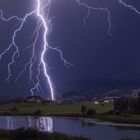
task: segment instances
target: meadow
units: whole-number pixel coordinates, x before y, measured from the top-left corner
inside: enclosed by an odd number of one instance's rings
[[[10,103],[12,104],[8,104],[0,105],[0,113],[1,115],[6,114],[12,114],[14,115],[19,114],[32,115],[38,110],[40,110],[42,115],[59,114],[81,114],[81,107],[82,105],[86,105],[89,108],[95,109],[97,113],[103,113],[108,111],[113,110],[113,105],[111,104],[105,104],[104,106],[100,105],[96,105],[93,103],[81,103],[69,104],[65,104],[49,103]],[[16,108],[15,110],[14,112],[14,108]]]
[[[103,105],[101,104],[95,105],[94,103],[88,102],[84,102],[86,103],[65,104],[51,103],[16,103],[6,104],[0,105],[0,115],[21,115],[40,116],[49,116],[68,117],[84,117],[98,119],[105,121],[117,122],[122,123],[127,123],[140,124],[140,115],[128,114],[121,115],[117,116],[118,115],[113,115],[106,113],[113,110],[113,104],[111,103],[107,103]],[[84,105],[88,107],[86,108],[90,108],[96,110],[96,114],[90,116],[84,115],[81,112],[81,106]]]

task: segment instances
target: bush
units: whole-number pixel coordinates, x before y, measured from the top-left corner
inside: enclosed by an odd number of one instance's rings
[[[112,110],[111,110],[106,113],[109,115],[114,115],[114,111]]]
[[[87,110],[87,106],[83,105],[81,107],[81,112],[84,116]]]
[[[39,109],[35,111],[34,115],[38,115],[37,116],[42,114],[42,111]]]
[[[95,115],[96,114],[96,110],[94,109],[89,108],[87,111],[87,115],[90,116]]]
[[[10,109],[10,111],[17,112],[18,110],[18,108],[16,107],[14,107]]]
[[[103,104],[102,102],[101,106],[105,106],[104,102]]]

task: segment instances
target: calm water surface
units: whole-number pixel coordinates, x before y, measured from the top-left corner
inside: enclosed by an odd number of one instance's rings
[[[119,129],[115,127],[107,126],[106,126],[98,124],[88,124],[81,121],[83,120],[74,119],[50,117],[17,117],[5,116],[1,116],[0,119],[0,128],[9,129],[15,129],[23,127],[27,128],[30,127],[38,129],[39,131],[50,132],[60,132],[65,133],[69,135],[83,136],[88,137],[95,140],[116,140],[116,138],[125,137],[130,137],[136,139],[140,138],[140,130],[126,129],[127,128]]]

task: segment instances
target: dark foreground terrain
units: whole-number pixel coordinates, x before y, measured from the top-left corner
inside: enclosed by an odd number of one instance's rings
[[[66,134],[56,133],[50,133],[38,132],[37,130],[29,128],[30,129],[19,128],[21,129],[13,130],[0,130],[0,140],[89,140],[88,138],[78,137],[70,136],[64,135]]]
[[[88,138],[81,137],[69,136],[65,134],[59,133],[54,132],[56,133],[52,133],[38,132],[37,130],[29,128],[28,129],[20,128],[21,129],[13,130],[4,130],[0,129],[0,140],[91,140]],[[115,140],[140,140],[140,139],[123,138],[119,139],[115,138],[117,139]]]

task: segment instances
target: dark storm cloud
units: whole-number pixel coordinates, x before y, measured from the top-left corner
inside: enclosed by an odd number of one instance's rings
[[[96,1],[88,0],[90,6],[97,6],[106,7],[110,9],[111,15],[111,20],[113,28],[112,30],[112,37],[108,36],[108,29],[107,14],[102,11],[95,11],[91,12],[86,25],[83,24],[83,18],[86,14],[87,10],[83,7],[79,7],[74,0],[54,0],[51,7],[50,16],[54,16],[53,23],[53,29],[49,36],[49,42],[53,47],[60,46],[63,51],[65,58],[69,61],[75,65],[69,69],[65,68],[62,62],[61,62],[57,53],[50,51],[47,54],[46,60],[51,67],[54,67],[49,70],[51,76],[54,82],[57,91],[64,91],[69,89],[75,87],[75,81],[80,83],[82,80],[86,83],[90,81],[92,89],[92,83],[96,83],[96,79],[100,79],[121,80],[140,80],[140,38],[139,40],[140,32],[140,16],[134,12],[126,8],[119,4],[117,0],[94,0]],[[7,74],[7,68],[6,64],[9,60],[10,52],[1,63],[0,66],[1,71],[0,72],[1,76],[0,85],[0,92],[9,94],[12,90],[12,94],[26,95],[29,94],[29,86],[26,81],[28,80],[28,71],[25,73],[18,83],[11,85],[12,81],[8,85],[3,82]],[[34,8],[35,2],[34,0],[21,0],[23,1],[15,0],[0,0],[0,8],[4,11],[4,15],[8,17],[14,14],[15,15],[22,16],[29,11]],[[2,49],[8,45],[10,38],[12,32],[16,23],[13,20],[13,23],[6,24],[0,21],[0,26],[1,38],[0,40]],[[32,30],[29,32],[32,32],[34,25],[35,20],[33,19],[29,22],[33,22],[28,25],[17,40],[20,45],[21,49],[25,47],[30,42],[26,31]],[[20,64],[18,61],[18,68],[12,72],[16,75],[23,66],[23,62],[25,62],[25,58],[30,56],[30,52],[27,51],[20,59]],[[140,9],[140,1],[138,0],[136,1],[130,1],[130,4],[132,4],[138,9]]]
[[[86,9],[78,6],[74,1],[66,1],[53,12],[55,16],[54,25],[54,29],[50,37],[50,41],[54,42],[63,48],[65,56],[72,62],[76,65],[69,70],[64,70],[63,69],[64,73],[62,73],[62,66],[57,68],[54,73],[58,78],[57,73],[60,75],[58,79],[65,79],[61,81],[70,81],[76,79],[79,77],[97,77],[105,79],[105,78],[109,79],[132,80],[139,79],[140,64],[139,60],[140,60],[139,54],[140,50],[140,43],[139,39],[140,29],[139,25],[140,23],[140,16],[134,12],[126,8],[119,4],[117,0],[115,1],[103,1],[101,0],[97,2],[95,1],[90,3],[92,6],[97,5],[106,6],[110,9],[111,13],[111,20],[113,28],[112,33],[112,37],[108,36],[107,32],[108,26],[107,17],[106,13],[99,11],[93,11],[90,15],[88,20],[86,26],[83,26],[83,18],[86,13]],[[134,5],[139,9],[138,4]]]

